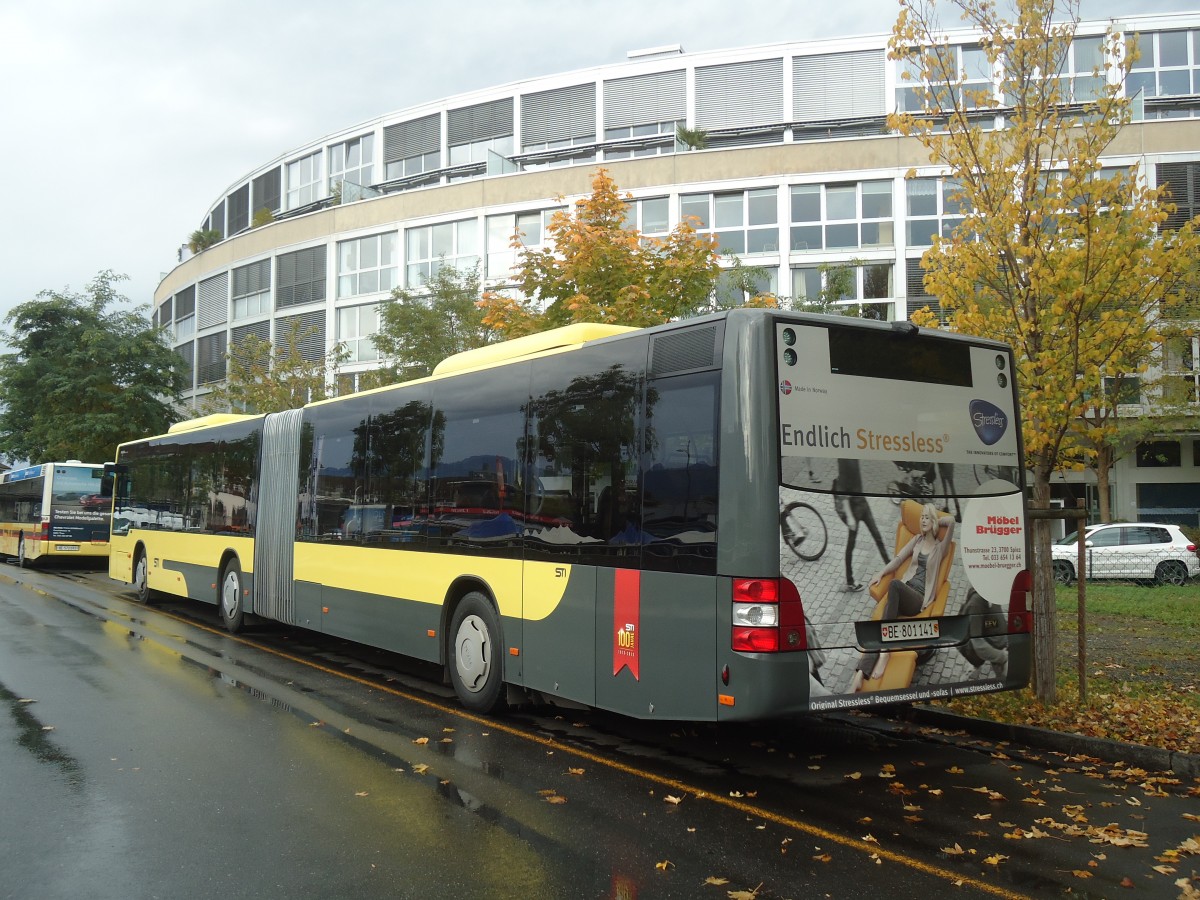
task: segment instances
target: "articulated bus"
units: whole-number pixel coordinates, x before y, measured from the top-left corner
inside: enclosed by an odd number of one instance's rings
[[[41,559],[59,557],[103,557],[108,555],[112,497],[110,479],[106,479],[103,465],[73,461],[46,463],[0,473],[0,552],[15,559],[20,567]]]
[[[233,632],[252,615],[334,635],[442,665],[463,705],[479,712],[527,699],[675,720],[737,720],[1016,688],[1028,683],[1031,661],[1029,554],[1012,354],[1003,344],[917,329],[910,324],[743,309],[647,329],[576,325],[451,356],[427,378],[264,416],[210,416],[119,447],[110,574],[149,603],[158,592],[212,603]]]

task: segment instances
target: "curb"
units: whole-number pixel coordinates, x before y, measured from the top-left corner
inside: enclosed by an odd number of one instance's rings
[[[1004,723],[970,717],[926,706],[912,705],[904,717],[906,721],[951,730],[966,732],[994,740],[1018,742],[1071,755],[1084,755],[1115,763],[1123,763],[1151,771],[1168,771],[1183,777],[1200,778],[1200,755],[1081,735],[1039,727]]]

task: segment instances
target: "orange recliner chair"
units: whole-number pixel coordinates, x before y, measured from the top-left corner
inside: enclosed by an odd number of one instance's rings
[[[890,653],[885,671],[879,679],[866,679],[860,690],[869,691],[903,689],[910,685],[918,660],[918,652],[911,650],[898,650]],[[933,599],[929,606],[912,618],[930,618],[943,616],[950,588],[949,575],[957,543],[951,540],[936,575]],[[897,529],[894,553],[898,553],[920,530],[920,519],[923,503],[907,499],[902,501],[900,509],[901,517]],[[870,594],[877,602],[871,618],[878,621],[882,618],[889,586],[894,577],[907,567],[907,561],[901,571],[885,575],[878,585],[871,589]],[[942,526],[938,533],[938,539],[944,537],[944,529],[949,526]]]

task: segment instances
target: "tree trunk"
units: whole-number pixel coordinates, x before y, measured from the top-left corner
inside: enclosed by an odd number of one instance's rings
[[[1032,522],[1033,627],[1034,666],[1033,685],[1035,697],[1046,706],[1056,703],[1056,683],[1057,661],[1055,588],[1051,554],[1051,521],[1035,518]],[[1033,493],[1031,509],[1049,510],[1051,467],[1039,465],[1033,469]]]
[[[1095,467],[1097,475],[1097,485],[1099,509],[1099,522],[1104,523],[1110,523],[1112,519],[1109,488],[1111,471],[1114,465],[1114,453],[1109,446],[1103,444],[1097,448]]]

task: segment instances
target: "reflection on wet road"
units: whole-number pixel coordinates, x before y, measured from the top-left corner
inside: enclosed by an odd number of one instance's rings
[[[1195,801],[1173,794],[1152,799],[1058,761],[970,747],[864,718],[817,718],[755,727],[640,723],[586,711],[529,710],[490,720],[463,712],[434,672],[381,653],[273,626],[236,639],[218,631],[215,610],[188,603],[142,608],[102,575],[7,571],[0,572],[0,778],[5,814],[0,835],[1,897],[213,896],[725,897],[736,891],[766,897],[942,896],[952,886],[964,896],[1060,896],[1067,887],[1109,896],[1126,873],[1153,890],[1170,886],[1165,875],[1152,882],[1152,855],[1187,830],[1178,810]],[[1015,838],[1042,817],[1062,818],[1067,800],[1129,830],[1161,811],[1163,822],[1152,849],[1110,848],[1109,856],[1129,852],[1119,871],[1087,840]]]

